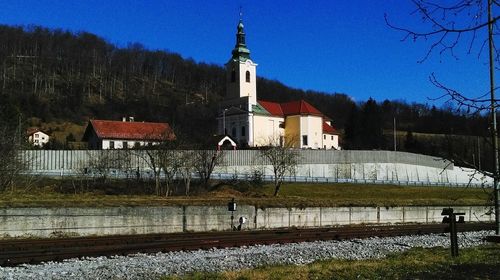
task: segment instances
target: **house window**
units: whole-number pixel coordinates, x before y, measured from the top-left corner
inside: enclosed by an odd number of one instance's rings
[[[326,140],[326,135],[324,135],[324,140]]]
[[[250,72],[248,71],[246,71],[246,82],[249,83],[250,83]]]
[[[127,141],[123,141],[122,143],[122,147],[123,149],[127,149],[128,148],[128,144]]]
[[[303,135],[302,138],[302,140],[303,146],[307,146],[308,144],[308,139],[307,135]]]
[[[39,135],[38,134],[34,134],[35,138],[39,138]]]
[[[109,146],[110,149],[114,149],[115,147],[114,143],[115,145],[114,141],[110,141]]]
[[[326,149],[326,145],[324,145],[324,149]]]
[[[245,136],[246,134],[246,128],[247,127],[243,126],[241,128],[241,136]]]
[[[231,76],[231,81],[233,84],[236,80],[236,73],[234,69],[232,69]]]
[[[334,136],[333,138],[333,134],[331,137],[331,140],[333,140]]]

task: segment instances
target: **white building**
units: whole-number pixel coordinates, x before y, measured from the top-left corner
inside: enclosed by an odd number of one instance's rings
[[[338,134],[332,125],[331,120],[306,101],[300,100],[284,103],[257,100],[256,71],[257,64],[250,59],[250,52],[246,45],[245,39],[244,26],[241,19],[237,27],[236,44],[232,52],[232,56],[226,64],[226,98],[221,104],[221,110],[218,120],[218,132],[222,135],[228,135],[237,141],[240,147],[248,146],[253,147],[275,145],[283,145],[285,142],[292,147],[299,148],[326,149],[340,149]]]
[[[31,128],[27,130],[28,142],[32,143],[34,147],[35,146],[38,147],[42,147],[49,142],[50,138],[49,135],[43,132],[37,128]]]
[[[175,135],[168,123],[136,122],[135,123],[131,117],[130,122],[125,119],[122,121],[96,120],[90,120],[87,126],[82,140],[88,142],[88,149],[129,149],[144,146],[148,146],[160,144],[162,142],[175,139]]]

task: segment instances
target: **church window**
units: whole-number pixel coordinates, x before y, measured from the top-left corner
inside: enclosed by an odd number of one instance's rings
[[[249,83],[250,83],[250,72],[248,71],[246,71],[246,82]]]
[[[308,144],[308,139],[307,135],[302,135],[302,142],[303,146],[307,146]]]
[[[247,127],[243,126],[241,128],[241,136],[245,136],[246,132],[246,128]]]
[[[231,73],[231,82],[233,82],[233,84],[236,80],[236,71],[233,69]]]
[[[236,127],[233,127],[232,130],[232,135],[231,133],[232,137],[236,137]]]

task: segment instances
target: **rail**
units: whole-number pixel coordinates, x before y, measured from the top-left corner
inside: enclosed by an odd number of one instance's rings
[[[286,243],[323,240],[340,240],[366,238],[376,236],[388,236],[417,235],[449,232],[446,224],[428,224],[424,225],[372,226],[346,226],[331,228],[299,229],[284,229],[268,231],[215,232],[193,233],[104,236],[103,237],[44,239],[12,240],[0,240],[0,266],[12,266],[27,263],[37,263],[49,261],[61,261],[65,259],[72,258],[99,256],[122,255],[137,253],[149,253],[218,248],[260,244]],[[458,232],[469,231],[490,230],[494,229],[494,224],[472,223],[458,225]]]

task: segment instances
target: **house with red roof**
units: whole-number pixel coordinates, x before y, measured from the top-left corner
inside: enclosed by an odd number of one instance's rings
[[[221,104],[221,111],[218,117],[218,126],[219,134],[231,136],[241,146],[247,146],[254,147],[276,145],[285,145],[296,148],[325,149],[340,149],[339,142],[339,136],[330,119],[309,103],[304,100],[299,100],[282,103],[258,100],[256,86],[256,64],[250,58],[250,52],[246,45],[244,27],[241,18],[237,27],[236,44],[232,52],[232,56],[226,64],[226,98]]]
[[[88,149],[126,149],[147,146],[157,145],[165,141],[175,140],[175,134],[168,123],[136,122],[131,117],[128,121],[125,117],[122,121],[100,120],[90,120],[88,123],[82,140],[88,142]]]

